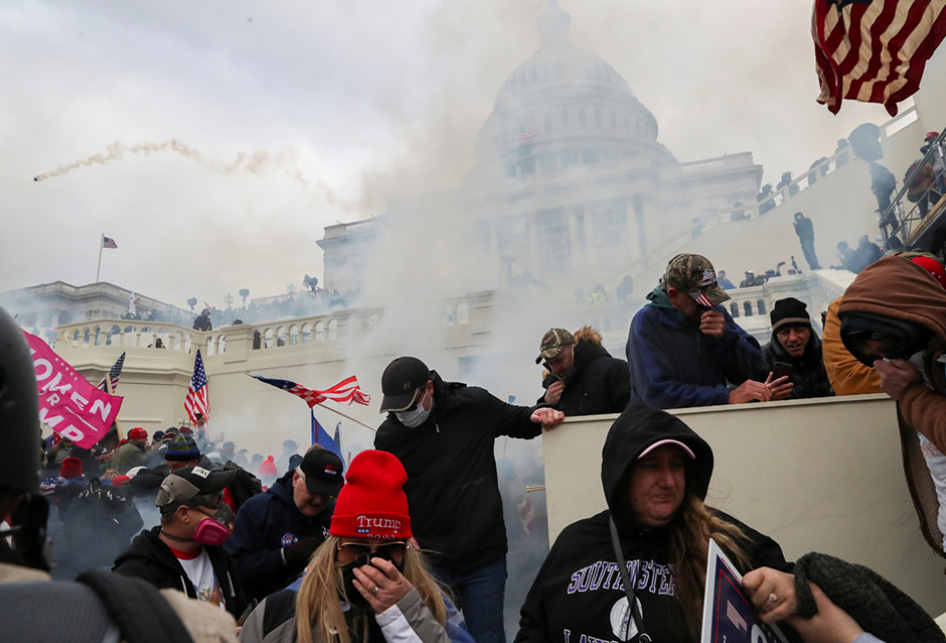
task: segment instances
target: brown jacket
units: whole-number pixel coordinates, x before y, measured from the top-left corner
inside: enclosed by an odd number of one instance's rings
[[[847,312],[872,313],[923,325],[934,333],[924,357],[926,375],[933,385],[933,390],[921,381],[911,384],[905,389],[900,402],[901,413],[907,424],[923,434],[941,451],[946,452],[946,376],[943,365],[936,361],[946,347],[946,290],[920,266],[900,257],[882,258],[864,270],[847,289],[839,307],[839,315],[842,319]]]
[[[933,388],[921,381],[910,384],[904,390],[899,403],[901,436],[904,465],[909,488],[919,515],[922,532],[933,550],[943,557],[943,536],[937,527],[938,498],[917,437],[917,431],[921,432],[942,452],[946,453],[946,375],[943,364],[937,361],[946,348],[946,290],[921,267],[902,257],[888,257],[880,260],[865,269],[849,287],[841,300],[839,314],[842,318],[846,312],[867,312],[921,324],[935,333],[924,353],[925,373]]]
[[[828,308],[825,319],[822,343],[823,360],[830,383],[836,396],[881,393],[880,379],[876,370],[861,363],[844,346],[840,336],[840,321],[837,314],[842,299],[838,297]]]

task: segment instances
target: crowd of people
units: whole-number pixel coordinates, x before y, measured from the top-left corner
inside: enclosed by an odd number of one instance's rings
[[[742,589],[764,623],[781,623],[790,641],[896,642],[898,627],[920,635],[935,631],[933,621],[897,589],[839,560],[814,554],[795,563],[786,560],[778,544],[737,518],[704,505],[714,467],[709,443],[664,409],[783,400],[884,391],[899,403],[904,419],[916,431],[914,451],[930,475],[914,481],[946,489],[946,388],[941,359],[946,349],[946,272],[940,259],[926,253],[902,253],[872,262],[825,314],[821,339],[804,301],[782,298],[771,309],[772,336],[764,348],[738,325],[723,306],[729,297],[708,258],[688,253],[674,257],[630,325],[625,361],[610,354],[593,328],[550,328],[537,342],[543,394],[528,407],[504,402],[481,388],[447,380],[415,356],[392,359],[381,376],[381,420],[373,445],[345,465],[336,454],[316,444],[297,454],[299,444],[287,440],[279,457],[248,454],[222,438],[211,441],[203,424],[149,433],[137,426],[121,441],[116,430],[88,451],[64,439],[40,441],[35,380],[28,348],[13,320],[0,310],[0,517],[12,526],[0,544],[0,590],[5,631],[32,634],[28,640],[51,640],[80,615],[89,633],[112,627],[131,640],[124,608],[163,628],[181,627],[196,641],[363,643],[505,643],[504,598],[508,576],[521,570],[517,557],[531,555],[506,538],[510,513],[500,496],[500,473],[514,478],[513,463],[496,460],[494,445],[498,436],[532,440],[570,416],[617,414],[604,446],[600,473],[609,509],[568,526],[555,541],[523,601],[515,642],[700,640],[709,540],[716,541],[744,576]],[[872,594],[901,607],[897,620],[868,633],[862,596]],[[38,620],[15,606],[26,582],[36,605],[57,605],[57,618]],[[61,558],[53,577],[76,583],[48,583],[47,529]],[[935,508],[939,531],[946,534],[946,509]],[[156,524],[141,531],[148,511]],[[75,600],[54,603],[67,590]],[[143,597],[133,608],[122,597]]]

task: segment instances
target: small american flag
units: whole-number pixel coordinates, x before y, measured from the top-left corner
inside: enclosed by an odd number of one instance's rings
[[[744,630],[748,631],[747,624],[744,618],[740,615],[738,611],[730,601],[727,601],[727,617],[737,629],[741,628]]]
[[[117,249],[118,247],[116,242],[111,238],[103,236],[102,247],[110,249]]]
[[[370,396],[362,391],[355,376],[349,377],[328,389],[322,391],[307,388],[291,381],[278,379],[265,378],[248,372],[251,377],[297,396],[306,401],[310,408],[327,400],[333,401],[350,405],[353,402],[364,405],[368,405],[370,401]]]
[[[111,368],[108,374],[108,378],[111,382],[112,388],[112,392],[116,391],[125,358],[125,353],[124,351]],[[107,392],[108,389],[106,379],[104,376],[101,381],[97,384],[97,388]]]
[[[205,420],[209,420],[210,410],[208,390],[206,374],[199,349],[198,348],[196,355],[193,375],[191,381],[184,403],[185,410],[194,424],[197,424],[197,414],[202,415]]]
[[[707,296],[706,294],[699,292],[695,293],[691,293],[691,297],[699,304],[705,307],[709,308],[713,308],[714,306],[711,300]]]
[[[517,132],[515,137],[517,142],[522,143],[526,142],[540,133],[540,130],[538,125],[533,119],[524,124],[520,123],[517,128]]]
[[[839,112],[843,98],[884,104],[891,116],[897,114],[897,103],[917,92],[927,62],[946,35],[946,0],[814,0],[812,26],[816,65],[821,91],[818,102],[826,105],[833,114]]]

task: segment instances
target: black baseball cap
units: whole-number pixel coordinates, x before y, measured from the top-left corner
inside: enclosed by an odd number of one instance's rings
[[[299,468],[304,475],[306,487],[309,493],[336,497],[344,483],[343,466],[341,459],[334,453],[322,448],[313,448],[303,458]]]
[[[395,359],[387,366],[382,375],[382,392],[384,396],[381,403],[380,413],[407,410],[413,403],[418,389],[431,379],[430,370],[422,361],[416,358],[406,356]]]

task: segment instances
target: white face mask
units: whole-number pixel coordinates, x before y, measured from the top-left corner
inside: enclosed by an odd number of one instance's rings
[[[425,390],[414,409],[409,411],[395,412],[397,419],[405,426],[409,428],[415,428],[423,424],[427,419],[430,414],[431,410],[425,410],[423,403],[427,394]]]

